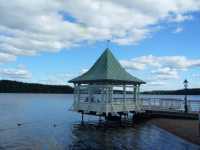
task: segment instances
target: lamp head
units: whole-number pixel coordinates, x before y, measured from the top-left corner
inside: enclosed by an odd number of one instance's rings
[[[186,90],[188,87],[188,81],[185,79],[183,83]]]

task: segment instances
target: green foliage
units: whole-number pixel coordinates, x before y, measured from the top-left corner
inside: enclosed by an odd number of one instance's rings
[[[73,93],[73,88],[71,86],[65,85],[48,85],[32,83],[27,83],[15,81],[5,80],[0,80],[0,93],[66,93]]]

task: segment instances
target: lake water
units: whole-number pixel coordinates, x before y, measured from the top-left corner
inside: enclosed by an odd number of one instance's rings
[[[100,150],[124,149],[139,150],[165,150],[200,149],[200,147],[187,142],[149,123],[143,123],[127,127],[106,127],[98,124],[98,118],[93,116],[84,117],[85,125],[80,124],[81,116],[77,113],[68,111],[72,104],[73,95],[45,94],[0,94],[0,150],[54,150],[73,149],[93,150],[91,149]]]

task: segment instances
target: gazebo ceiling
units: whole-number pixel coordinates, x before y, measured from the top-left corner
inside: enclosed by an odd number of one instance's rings
[[[144,84],[145,82],[133,76],[126,71],[117,60],[113,55],[111,51],[107,48],[99,58],[96,62],[90,69],[90,70],[80,76],[77,77],[69,81],[69,82],[74,83],[106,83],[121,84],[125,83],[126,84]]]

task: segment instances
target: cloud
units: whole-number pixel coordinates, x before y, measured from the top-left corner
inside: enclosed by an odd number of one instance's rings
[[[10,61],[13,61],[17,58],[13,55],[9,54],[0,52],[0,64],[3,63]]]
[[[11,79],[24,80],[29,79],[31,78],[31,74],[27,69],[23,68],[2,68],[4,69],[0,69],[0,75],[2,79]]]
[[[160,81],[150,81],[149,83],[148,81],[148,86],[162,86],[168,84],[166,82]]]
[[[152,71],[153,75],[155,75],[156,80],[164,80],[175,79],[179,79],[179,75],[177,70],[172,68],[164,67],[166,68],[160,68],[156,70],[154,70]]]
[[[129,60],[121,60],[120,62],[125,68],[130,69],[143,70],[148,66],[150,66],[159,67],[160,65],[159,61],[157,61],[157,57],[150,55],[146,56],[143,56],[135,58],[133,58]]]
[[[40,79],[35,82],[37,82],[45,84],[54,85],[64,85],[69,84],[68,81],[73,78],[74,78],[75,75],[70,73],[49,73],[46,75],[43,76],[45,77],[40,77]]]
[[[148,56],[143,56],[135,58],[133,58],[129,60],[122,60],[120,61],[123,66],[128,69],[132,69],[134,70],[136,69],[143,70],[148,67],[154,67],[159,68],[163,67],[168,68],[172,68],[176,69],[183,70],[193,67],[199,67],[200,65],[200,59],[189,59],[184,56],[159,56],[161,57],[150,55],[146,55]]]
[[[169,20],[173,22],[177,22],[177,23],[185,21],[191,20],[194,18],[190,15],[181,15],[180,14],[176,15],[175,17],[173,17],[170,19]]]
[[[86,73],[89,69],[81,69],[80,74]]]
[[[175,33],[179,33],[183,31],[183,28],[179,27],[178,27],[172,32]]]
[[[29,56],[44,52],[55,52],[78,45],[84,42],[90,42],[103,41],[109,39],[113,42],[122,45],[135,44],[144,39],[150,37],[151,33],[155,32],[155,28],[159,25],[160,22],[181,22],[192,19],[192,13],[200,10],[200,1],[194,0],[175,0],[171,1],[147,0],[134,1],[124,0],[84,0],[84,2],[81,0],[35,0],[34,1],[18,0],[10,1],[9,3],[5,0],[1,0],[0,10],[0,58],[4,57],[4,61],[0,60],[2,62],[13,60],[18,56],[24,55]],[[138,66],[139,69],[144,67]],[[8,55],[6,56],[1,56],[2,55]]]
[[[143,79],[147,82],[147,85],[151,86],[159,86],[163,85],[172,84],[175,80],[180,79],[181,75],[182,72],[192,68],[200,67],[200,59],[190,59],[184,56],[160,56],[146,55],[148,56],[144,56],[133,58],[129,60],[121,60],[120,62],[126,69],[134,71],[139,70],[146,74],[147,79]]]

